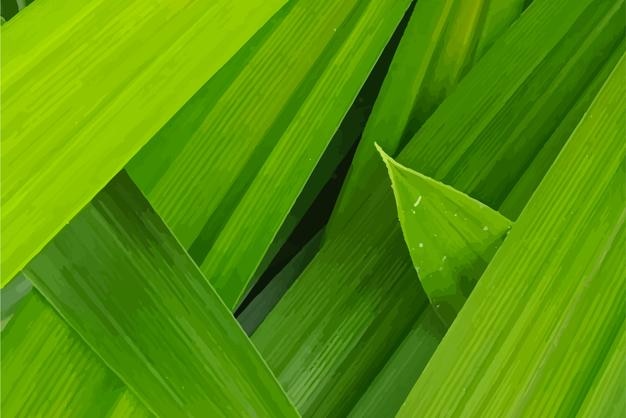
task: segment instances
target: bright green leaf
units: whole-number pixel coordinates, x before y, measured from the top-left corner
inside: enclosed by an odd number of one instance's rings
[[[455,189],[405,167],[393,160],[377,145],[379,151],[388,169],[397,206],[401,227],[420,281],[425,292],[438,314],[448,327],[463,305],[481,274],[504,239],[512,223],[494,210]]]
[[[521,214],[504,243],[490,264],[407,399],[398,416],[507,416],[517,414],[525,416],[575,416],[593,383],[596,374],[623,326],[626,310],[623,300],[626,272],[623,255],[626,250],[626,189],[622,186],[626,173],[626,124],[626,89],[623,79],[626,68],[626,54],[620,61]]]
[[[623,323],[618,335],[615,339],[607,355],[590,388],[577,416],[590,418],[599,416],[609,418],[617,418],[621,417],[626,409],[626,396],[624,395],[623,384],[626,373],[626,357],[624,354],[626,351],[626,323]]]
[[[249,415],[290,417],[298,415],[265,364],[211,286],[125,173],[121,173],[26,267],[27,275],[41,292],[85,341],[155,414],[163,416],[218,416]]]
[[[350,413],[350,418],[373,418],[392,417],[396,414],[415,382],[445,333],[445,328],[439,316],[430,307],[424,310],[417,321],[382,369],[369,386]]]
[[[2,354],[0,369],[2,376],[1,407],[2,415],[10,417],[25,416],[39,416],[64,418],[73,417],[104,417],[114,401],[124,390],[124,385],[76,334],[37,291],[32,291],[22,302],[17,313],[1,334]],[[67,387],[74,389],[68,392]]]
[[[444,182],[492,207],[497,208],[603,64],[624,37],[623,5],[607,0],[588,0],[573,3],[566,0],[536,0],[509,31],[495,43],[400,153],[398,161],[435,179]],[[368,197],[337,236],[329,236],[316,256],[251,337],[295,403],[318,415],[342,414],[351,408],[429,304],[419,288],[413,267],[397,221],[396,211],[387,180],[382,177],[367,183]]]
[[[2,163],[1,219],[2,227],[1,281],[2,287],[85,205],[219,68],[284,4],[285,0],[235,2],[220,0],[209,5],[205,2],[96,0],[88,2],[76,0],[62,1],[38,0],[2,27]]]
[[[411,138],[445,98],[452,92],[462,77],[487,48],[523,11],[524,0],[473,1],[453,0],[420,0],[416,5],[389,69],[371,115],[367,122],[364,132],[328,228],[328,235],[340,232],[342,225],[349,221],[370,193],[369,185],[385,174],[385,168],[379,163],[373,142],[378,142],[390,155],[395,156]]]

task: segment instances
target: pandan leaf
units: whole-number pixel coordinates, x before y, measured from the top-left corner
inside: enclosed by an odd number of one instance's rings
[[[37,288],[84,341],[116,373],[153,413],[162,416],[267,416],[294,417],[298,415],[267,367],[217,294],[126,174],[121,173],[27,266],[26,273]]]
[[[414,342],[411,349],[406,348],[407,341],[416,333],[411,332],[396,350],[375,381],[383,383],[372,384],[355,408],[354,416],[394,416],[428,361],[441,339],[434,331],[432,321],[428,322],[423,318],[438,318],[431,303],[422,314],[413,329],[422,329],[421,335],[428,333],[422,344]],[[553,161],[560,148],[556,148],[565,142],[565,138],[572,130],[572,124],[576,124],[612,70],[624,51],[624,43],[622,42],[595,77],[553,134],[507,198],[500,210],[506,210],[517,216]],[[606,398],[608,403],[613,399],[617,399],[619,395],[613,391]],[[432,340],[431,336],[437,340],[433,345],[425,343]],[[402,369],[401,373],[389,372],[398,369]],[[380,377],[393,375],[392,379]],[[617,373],[613,373],[613,380]],[[393,403],[393,399],[399,400]]]
[[[468,297],[476,282],[510,229],[512,223],[496,211],[463,193],[403,166],[391,158],[377,145],[378,150],[386,164],[391,180],[403,234],[420,281],[426,294],[446,326],[450,325]]]
[[[288,125],[297,122],[294,118],[326,71],[328,63],[343,46],[362,10],[355,0],[345,2],[298,0],[289,2],[214,78],[204,85],[129,164],[127,169],[132,179],[147,197],[151,204],[198,263],[204,259],[229,218],[267,160]],[[240,291],[240,284],[234,290]]]
[[[610,349],[587,394],[577,416],[582,417],[621,417],[626,409],[626,400],[623,389],[623,380],[626,373],[626,356],[623,355],[626,351],[626,322],[622,324],[618,335],[613,342]]]
[[[293,105],[307,100],[307,96],[320,78],[332,77],[333,72],[325,67],[342,50],[345,57],[355,57],[349,52],[364,45],[359,37],[370,36],[369,26],[360,24],[368,16],[369,22],[387,22],[373,41],[376,47],[364,52],[372,65],[385,40],[393,30],[393,20],[400,18],[402,10],[398,7],[393,14],[383,4],[373,8],[364,3],[356,10],[348,2],[315,2],[308,0],[299,0],[283,11],[230,62],[173,118],[132,162],[129,168],[134,178],[152,203],[166,215],[171,212],[162,210],[167,204],[180,205],[172,215],[163,217],[167,224],[179,232],[186,227],[194,234],[205,232],[203,222],[184,224],[188,216],[206,216],[200,208],[206,192],[211,199],[220,200],[219,190],[225,184],[211,180],[219,176],[224,182],[234,178],[238,189],[247,177],[255,177],[249,166],[243,165],[248,172],[241,178],[226,176],[224,171],[211,171],[210,159],[203,158],[215,143],[222,143],[228,151],[220,155],[219,162],[228,161],[230,170],[242,150],[242,141],[250,139],[249,145],[254,148],[259,140],[264,138],[262,129],[252,131],[260,133],[250,140],[251,128],[240,121],[249,118],[268,127],[267,137],[274,141],[279,139],[282,131],[270,129],[279,117],[282,125],[293,119],[293,108],[284,109],[277,105],[275,86],[253,81],[273,73],[279,78],[290,77],[291,88],[282,88],[285,103]],[[158,185],[166,181],[173,172],[181,173],[195,165],[204,174],[169,190],[171,194],[155,194]],[[41,394],[41,400],[34,397],[18,399],[17,402],[45,402],[49,387],[61,382],[39,381],[36,393]],[[271,106],[265,106],[266,113],[259,113],[259,103],[239,94],[240,88],[253,89],[255,97],[265,97]],[[350,76],[350,88],[354,90],[367,74],[366,65],[349,74],[343,69],[342,74]],[[211,121],[221,121],[235,137],[241,136],[241,141],[223,142],[224,130],[215,130]],[[273,176],[267,175],[254,182],[272,185],[272,196],[284,197],[282,191],[274,189],[276,182]],[[247,282],[234,280],[224,288],[235,293],[243,292]],[[218,217],[209,225],[219,231],[228,218]],[[28,334],[10,341],[17,346],[30,343]],[[184,152],[188,159],[180,158],[182,145],[204,152]],[[316,43],[303,54],[300,39]],[[286,68],[283,61],[288,55],[299,66]],[[197,241],[190,243],[191,255],[200,254],[196,261],[206,253],[197,253]],[[227,192],[225,202],[237,203],[237,196]],[[79,389],[67,382],[68,386],[63,389],[71,393]],[[329,113],[326,122],[341,118],[337,114]],[[26,369],[38,368],[40,364],[21,364]],[[324,33],[312,39],[310,31]],[[317,143],[318,136],[309,136],[310,140]],[[313,105],[307,112],[318,113]],[[282,170],[282,165],[275,164],[273,169]],[[52,364],[60,359],[47,359]],[[322,94],[316,100],[326,100]],[[305,16],[307,24],[301,24]],[[205,176],[208,167],[210,176]],[[182,196],[177,202],[175,196]]]
[[[2,245],[0,282],[3,287],[90,200],[175,113],[287,0],[236,2],[221,0],[212,3],[142,0],[131,2],[119,0],[67,1],[38,0],[2,27],[2,151],[1,155],[2,179],[1,203]]]
[[[422,371],[444,334],[443,326],[431,303],[424,311],[410,332],[385,365],[379,374],[350,414],[356,417],[364,416],[379,417],[395,415]],[[625,50],[623,41],[602,68],[553,134],[533,163],[525,173],[504,203],[501,210],[507,209],[517,216],[549,167],[559,150],[554,148],[566,141],[561,138],[572,131],[571,125],[579,120],[589,104],[614,68],[616,63]],[[612,391],[612,395],[606,395],[607,408],[612,399],[617,399],[618,394]],[[610,378],[614,378],[619,373],[613,373]],[[437,332],[438,325],[442,331]]]
[[[626,41],[622,40],[586,87],[569,111],[562,119],[560,123],[538,153],[500,206],[499,211],[506,216],[516,220],[528,200],[545,175],[576,126],[594,99],[626,49]]]
[[[324,72],[280,137],[277,143],[240,200],[212,245],[211,250],[200,264],[201,270],[211,281],[227,305],[233,307],[239,303],[247,286],[280,227],[331,139],[410,3],[410,0],[384,0],[361,3],[361,12],[353,16],[352,26],[343,43],[326,65]]]
[[[1,402],[0,409],[3,416],[12,417],[22,416],[69,417],[102,417],[106,415],[111,406],[124,390],[125,386],[91,349],[76,334],[37,291],[33,290],[22,301],[15,316],[2,332],[1,339],[2,347],[0,369],[2,376]],[[68,391],[68,387],[74,390]]]
[[[626,103],[626,89],[623,78],[626,67],[626,55],[623,55],[611,75],[517,220],[506,240],[487,268],[468,300],[409,395],[398,416],[511,416],[576,416],[591,388],[601,364],[605,361],[623,326],[626,309],[622,300],[626,285],[623,255],[626,250],[626,190],[623,182],[626,175],[626,126],[624,122]]]
[[[417,3],[394,57],[364,132],[328,228],[328,236],[340,231],[341,226],[350,220],[370,193],[369,184],[385,174],[385,168],[380,162],[374,146],[376,141],[391,155],[395,157],[439,105],[455,88],[463,76],[492,43],[521,13],[524,8],[524,0],[502,0],[496,1],[422,0]]]
[[[373,380],[349,414],[350,418],[371,418],[394,417],[432,354],[438,345],[446,330],[439,316],[430,307],[424,310],[416,322],[382,369]]]
[[[588,0],[573,3],[566,0],[536,0],[506,34],[495,43],[399,154],[398,162],[452,186],[496,209],[550,136],[624,36],[623,4],[602,0]],[[386,175],[368,183],[368,197],[337,236],[328,236],[316,256],[255,332],[252,339],[293,400],[318,414],[347,413],[380,370],[429,304],[415,279],[415,273],[397,219],[395,205]]]

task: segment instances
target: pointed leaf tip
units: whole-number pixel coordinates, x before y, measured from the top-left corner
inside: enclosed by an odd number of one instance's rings
[[[444,323],[450,325],[491,258],[504,239],[511,225],[510,221],[499,213],[467,195],[451,187],[401,165],[377,146],[389,171],[403,234],[421,283],[431,302]]]

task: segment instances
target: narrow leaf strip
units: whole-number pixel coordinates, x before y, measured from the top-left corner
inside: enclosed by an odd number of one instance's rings
[[[497,208],[564,116],[624,35],[623,4],[602,0],[585,0],[573,3],[566,0],[536,0],[511,29],[499,39],[400,153],[399,162]],[[332,412],[345,413],[358,399],[358,395],[376,375],[429,303],[416,282],[415,273],[398,224],[395,205],[385,177],[367,183],[369,196],[338,235],[327,238],[316,256],[255,332],[252,339],[294,401],[321,414]],[[528,156],[517,151],[527,148]]]
[[[530,197],[543,178],[565,143],[601,88],[626,49],[626,42],[622,41],[619,46],[615,48],[611,55],[602,66],[593,79],[579,96],[575,103],[544,145],[504,200],[499,209],[501,213],[515,220],[519,215]]]
[[[214,285],[228,306],[236,306],[274,237],[345,115],[409,5],[410,0],[383,0],[363,3],[361,13],[353,15],[352,26],[342,45],[329,61],[321,76],[275,146],[224,226],[206,258],[202,261],[201,269]]]
[[[476,282],[510,229],[511,222],[494,210],[459,191],[409,169],[399,164],[390,157],[377,145],[378,150],[387,166],[393,189],[403,234],[423,289],[446,326],[450,325],[468,297]]]
[[[342,225],[349,221],[370,193],[369,184],[384,175],[385,170],[379,160],[373,145],[377,141],[390,155],[395,156],[454,88],[476,59],[482,55],[488,45],[514,21],[524,8],[523,0],[478,1],[438,0],[422,0],[417,3],[394,57],[364,132],[328,228],[329,236],[339,231]]]
[[[65,417],[104,417],[117,398],[124,390],[124,385],[75,333],[35,289],[22,301],[18,312],[1,335],[2,351],[0,370],[2,377],[1,406],[2,415],[10,417],[26,416]],[[20,344],[23,340],[28,344]],[[68,391],[68,387],[74,390]]]
[[[297,0],[289,3],[251,42],[185,105],[142,151],[128,165],[129,174],[149,200],[151,204],[185,247],[192,249],[192,255],[199,263],[204,259],[224,225],[298,111],[323,73],[329,60],[341,46],[352,27],[357,1]]]
[[[369,386],[350,413],[351,418],[375,418],[394,417],[432,354],[438,345],[446,330],[441,320],[432,307],[427,307],[382,369]]]
[[[582,417],[595,417],[599,416],[603,417],[620,418],[626,408],[626,396],[624,396],[623,383],[626,376],[626,357],[624,354],[626,351],[626,322],[624,322],[602,366],[590,388],[577,416]]]
[[[219,231],[226,219],[211,217],[215,206],[205,207],[205,201],[212,205],[219,201],[237,200],[239,195],[224,191],[230,181],[239,188],[238,182],[245,182],[245,176],[240,176],[240,170],[251,171],[251,164],[244,164],[250,151],[268,139],[275,141],[278,134],[270,128],[283,118],[290,119],[294,110],[284,104],[296,106],[303,100],[325,65],[325,60],[319,61],[321,54],[331,54],[342,43],[337,40],[337,31],[343,38],[346,18],[353,12],[355,2],[298,0],[290,3],[271,19],[251,41],[207,83],[185,105],[127,166],[133,179],[156,207],[165,221],[189,247],[202,230],[207,217],[211,227]],[[46,403],[49,391],[61,387],[69,394],[82,389],[69,380],[38,380],[32,384],[33,396],[25,398],[10,398],[26,411],[31,404]],[[46,363],[64,366],[65,358],[56,358],[56,353],[48,353],[49,357],[42,358],[39,363],[20,363],[18,367],[34,373]],[[16,349],[34,344],[30,334],[12,334],[5,344]],[[72,345],[83,345],[79,337],[66,341],[65,351],[76,350]],[[55,329],[42,321],[37,321],[43,332]],[[92,362],[85,361],[85,367],[102,367],[98,361]],[[262,162],[269,150],[261,147],[265,154],[254,153]],[[279,98],[274,80],[280,80]],[[29,316],[30,312],[17,311],[16,315]],[[40,309],[52,309],[48,304]],[[84,387],[91,382],[80,382]],[[126,397],[135,398],[126,391]],[[212,181],[219,176],[220,182]],[[304,52],[301,45],[307,45]],[[192,176],[184,177],[192,171]]]
[[[50,0],[39,0],[2,27],[2,181],[1,202],[2,246],[0,283],[4,286],[130,159],[221,66],[284,4],[285,0],[238,2],[222,0],[208,4],[204,2],[98,0],[89,2],[70,0],[60,3]]]
[[[26,272],[34,284],[85,341],[155,414],[163,416],[297,416],[296,412],[264,363],[219,297],[149,205],[126,174],[122,172],[29,264]]]
[[[626,106],[626,98],[623,75],[626,70],[626,56],[622,56],[618,65],[513,227],[509,236],[490,264],[401,409],[399,416],[455,416],[460,415],[505,416],[509,415],[542,416],[575,416],[591,385],[599,364],[603,362],[624,321],[623,293],[625,288],[623,263],[626,191],[622,185],[626,170],[626,127],[623,123]]]

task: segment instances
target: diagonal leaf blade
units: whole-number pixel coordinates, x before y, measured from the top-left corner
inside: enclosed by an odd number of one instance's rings
[[[452,186],[493,207],[498,207],[512,186],[576,100],[578,96],[622,39],[624,33],[623,6],[612,1],[596,0],[577,2],[537,0],[485,55],[401,152],[398,159],[401,163]],[[375,376],[427,306],[425,295],[416,287],[415,272],[394,215],[395,206],[383,177],[368,184],[368,198],[336,237],[329,236],[314,259],[255,332],[252,339],[294,401],[315,403],[316,397],[330,403],[327,392],[343,396],[343,405],[353,402]],[[517,151],[522,143],[526,154],[508,158],[495,166],[485,165],[485,154],[494,165],[498,158]],[[345,376],[345,380],[334,380],[337,375]]]
[[[27,8],[15,19],[2,26],[2,161],[1,221],[3,230],[0,281],[3,286],[103,187],[183,104],[284,4],[285,0],[240,2],[220,1],[208,5],[204,2],[154,1],[66,1],[61,4],[50,0],[40,0]],[[155,34],[146,41],[145,33]]]
[[[351,32],[332,59],[291,123],[287,127],[228,220],[201,266],[202,271],[212,282],[228,306],[234,307],[239,303],[248,284],[293,204],[304,186],[309,176],[359,91],[409,5],[409,0],[385,0],[362,3],[360,15],[355,15]],[[255,214],[254,222],[250,222],[251,214]],[[240,286],[231,286],[234,280]],[[339,67],[345,71],[336,71]]]
[[[417,3],[390,67],[379,96],[365,128],[347,178],[327,229],[329,235],[339,232],[343,224],[349,221],[370,193],[368,189],[369,184],[384,175],[385,168],[378,162],[373,142],[378,142],[390,155],[396,156],[432,113],[453,90],[475,61],[484,54],[490,44],[517,18],[524,8],[524,0],[474,1],[469,2],[452,0],[440,1],[425,0]]]
[[[554,416],[576,414],[593,380],[598,361],[606,356],[624,321],[624,306],[621,296],[625,290],[623,256],[626,234],[623,178],[626,173],[626,128],[623,123],[626,100],[623,75],[626,70],[626,54],[618,64],[515,224],[509,236],[489,265],[463,309],[446,335],[400,411],[399,417],[431,415],[454,416],[460,413],[499,416],[512,414]]]
[[[201,415],[224,416],[233,415],[298,416],[273,376],[219,297],[152,209],[126,174],[122,172],[29,264],[26,273],[35,285],[85,341],[155,414],[164,416]]]
[[[205,168],[211,166],[203,153],[188,154],[196,159],[175,161],[182,151],[176,147],[183,146],[180,135],[189,136],[187,145],[193,144],[194,150],[203,145],[208,150],[213,142],[220,140],[222,131],[211,129],[213,121],[228,125],[228,135],[244,137],[249,130],[240,120],[247,117],[245,112],[252,112],[258,116],[258,104],[236,94],[243,88],[247,90],[250,83],[256,89],[254,93],[267,98],[273,106],[277,105],[272,85],[260,89],[253,83],[259,72],[284,76],[283,72],[295,79],[290,81],[292,88],[281,89],[287,103],[293,104],[305,99],[308,90],[299,85],[314,85],[328,61],[342,45],[353,28],[354,22],[365,8],[361,6],[359,13],[353,13],[351,3],[317,2],[307,0],[294,2],[284,9],[232,61],[192,99],[140,154],[136,156],[129,166],[133,179],[138,182],[152,204],[162,209],[167,203],[164,199],[168,194],[152,194],[153,189],[163,181],[163,170],[170,174],[177,170],[176,164],[195,164]],[[203,198],[193,192],[207,193],[214,198],[220,197],[215,187],[220,185],[210,181],[212,177],[203,175],[181,186],[170,198],[185,197],[176,203],[182,206],[175,216],[164,217],[167,224],[176,226],[177,219],[186,219],[200,208],[196,205]],[[279,107],[269,107],[277,112],[265,114],[262,123],[272,126],[275,118],[282,118],[281,124],[293,116]],[[302,37],[310,40],[309,29],[322,34],[314,40],[318,43],[307,50],[306,60],[302,60],[303,54],[297,41]],[[241,150],[240,141],[234,141],[231,148],[218,157],[233,160]],[[286,69],[278,57],[289,57],[302,67]],[[48,382],[40,382],[41,401],[45,403]],[[28,344],[28,337],[17,342],[15,338],[7,342],[14,345]],[[312,14],[316,18],[307,20],[307,25],[301,25],[302,18]],[[273,140],[278,140],[277,133],[270,129],[268,136]],[[284,45],[286,39],[294,42],[290,49]],[[291,94],[298,94],[297,101],[287,97]],[[183,200],[189,200],[194,203],[184,207]],[[351,18],[342,24],[341,19],[352,14]],[[384,18],[390,23],[395,17],[388,15]],[[66,387],[69,392],[77,391],[77,387]],[[219,222],[213,222],[212,227],[220,229]],[[268,66],[267,61],[276,61],[274,66]],[[168,150],[163,161],[162,149]],[[319,60],[319,54],[326,55],[325,59]],[[240,292],[239,283],[233,283]],[[23,365],[30,370],[32,365]],[[393,29],[389,25],[384,31]],[[375,42],[382,42],[382,37]],[[39,400],[28,398],[34,402]]]

